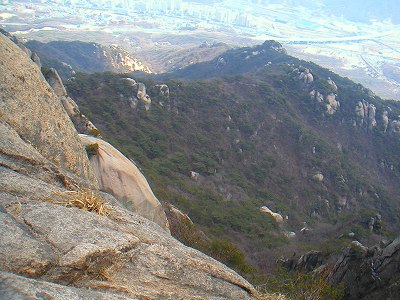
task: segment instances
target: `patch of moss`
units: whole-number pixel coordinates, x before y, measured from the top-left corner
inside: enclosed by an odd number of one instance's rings
[[[85,146],[87,154],[89,157],[95,155],[99,154],[98,153],[99,147],[98,143],[93,143],[95,144],[90,144]]]

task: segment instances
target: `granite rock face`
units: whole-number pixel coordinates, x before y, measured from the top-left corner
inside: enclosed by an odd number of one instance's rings
[[[8,38],[0,33],[0,66],[2,70],[9,70],[0,72],[0,119],[12,127],[23,140],[38,150],[40,154],[60,167],[73,173],[78,176],[94,182],[95,179],[86,154],[72,123],[54,92],[46,82],[36,64],[31,60]]]
[[[60,77],[55,69],[51,68],[44,72],[45,77],[47,81],[53,90],[60,100],[69,117],[70,117],[77,131],[81,133],[90,133],[94,132],[98,133],[100,132],[96,127],[86,116],[82,114],[78,106],[72,98],[68,94],[66,90]]]
[[[128,209],[135,212],[144,217],[158,224],[163,228],[168,230],[168,223],[163,209],[160,203],[153,193],[146,179],[136,166],[127,158],[110,144],[98,138],[85,135],[80,135],[82,142],[86,145],[98,144],[97,154],[91,156],[90,160],[100,186],[101,190],[111,193],[114,196]]]
[[[0,291],[1,299],[44,299],[48,300],[71,299],[75,300],[82,299],[105,300],[103,299],[118,300],[124,300],[128,298],[124,296],[119,296],[108,293],[84,289],[79,289],[74,287],[66,286],[28,278],[10,273],[0,271]]]
[[[386,299],[393,300],[397,299],[400,292],[400,237],[387,244],[383,243],[373,247],[368,248],[362,245],[358,242],[353,242],[351,246],[347,248],[337,262],[330,276],[330,281],[335,284],[341,283],[344,284],[346,294],[344,299],[358,299],[362,300],[373,299]]]
[[[252,286],[230,269],[196,250],[184,246],[156,224],[116,205],[109,216],[103,216],[76,208],[57,204],[70,197],[67,191],[25,176],[4,168],[0,168],[0,181],[7,179],[11,184],[1,188],[0,195],[1,222],[0,227],[0,255],[1,259],[0,270],[20,276],[1,274],[11,281],[15,294],[22,288],[17,282],[34,286],[37,290],[47,292],[56,290],[60,298],[63,293],[87,293],[87,289],[97,292],[108,293],[116,296],[143,299],[252,299],[255,292]],[[19,187],[11,182],[19,182],[28,188]],[[30,189],[29,185],[38,185],[37,189]],[[8,299],[20,299],[16,296]]]

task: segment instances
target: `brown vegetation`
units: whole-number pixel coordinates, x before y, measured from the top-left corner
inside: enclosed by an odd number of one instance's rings
[[[56,202],[56,204],[61,204],[70,207],[77,207],[81,209],[96,213],[103,216],[108,216],[113,209],[111,205],[102,199],[92,191],[80,189],[76,191],[69,191],[62,194],[66,194],[71,199],[61,202]]]

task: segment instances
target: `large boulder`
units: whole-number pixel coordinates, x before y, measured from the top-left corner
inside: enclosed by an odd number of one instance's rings
[[[96,145],[97,153],[91,155],[90,160],[100,186],[101,190],[108,192],[115,196],[127,209],[131,210],[148,219],[153,221],[158,224],[163,228],[168,230],[168,222],[161,204],[153,193],[146,179],[136,166],[120,152],[111,145],[103,140],[92,136],[84,135],[80,135],[82,142],[87,146],[92,145]]]
[[[358,102],[355,108],[356,121],[356,125],[357,125],[363,128],[368,128],[366,129],[371,130],[377,125],[376,116],[376,107],[372,104],[364,100]]]
[[[312,250],[301,256],[297,262],[294,266],[293,269],[300,272],[308,272],[312,271],[323,264],[324,260],[324,258],[321,252]]]

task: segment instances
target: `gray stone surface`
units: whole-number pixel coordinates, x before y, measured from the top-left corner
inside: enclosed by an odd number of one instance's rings
[[[81,133],[99,132],[92,122],[90,122],[86,116],[82,114],[78,106],[73,99],[69,97],[66,90],[60,77],[55,69],[51,68],[45,73],[45,77],[47,81],[61,102],[64,108],[68,115],[71,119],[77,131]]]
[[[21,139],[35,147],[42,155],[62,168],[70,171],[83,178],[95,181],[95,177],[91,171],[89,162],[84,149],[70,119],[64,110],[59,100],[45,80],[36,64],[31,60],[8,38],[0,34],[0,83],[0,120],[6,122],[17,132]]]
[[[97,182],[90,183],[75,174],[64,169],[59,168],[55,163],[42,156],[38,149],[31,144],[24,141],[10,125],[0,119],[0,165],[29,176],[57,185],[66,187],[69,186],[82,186],[80,187],[90,186],[97,187]],[[4,178],[4,185],[10,185],[6,178]]]
[[[104,300],[137,300],[135,299],[123,296],[119,296],[108,293],[98,292],[87,289],[80,289],[42,281],[28,278],[5,272],[0,272],[0,300],[35,300],[39,299],[46,300]]]
[[[365,247],[357,242],[353,242],[350,248],[346,249],[337,262],[330,276],[330,281],[335,284],[344,283],[346,294],[345,299],[364,300],[377,299],[396,300],[400,294],[400,237],[387,245],[379,245],[369,248]]]
[[[24,196],[14,196],[15,190],[1,185],[0,192],[0,209],[1,215],[0,232],[1,238],[0,267],[4,271],[49,282],[81,288],[108,292],[118,295],[143,299],[252,299],[251,295],[255,293],[253,287],[237,274],[222,264],[196,250],[186,247],[172,237],[156,224],[129,211],[116,207],[108,217],[76,208],[53,203],[60,201],[62,197],[68,198],[68,191],[62,191],[57,187],[52,191],[52,185],[38,181],[39,189],[26,191]],[[33,179],[17,173],[12,177],[13,171],[0,167],[0,173],[8,178],[12,187],[14,181],[32,181]],[[34,200],[41,198],[45,201]]]

